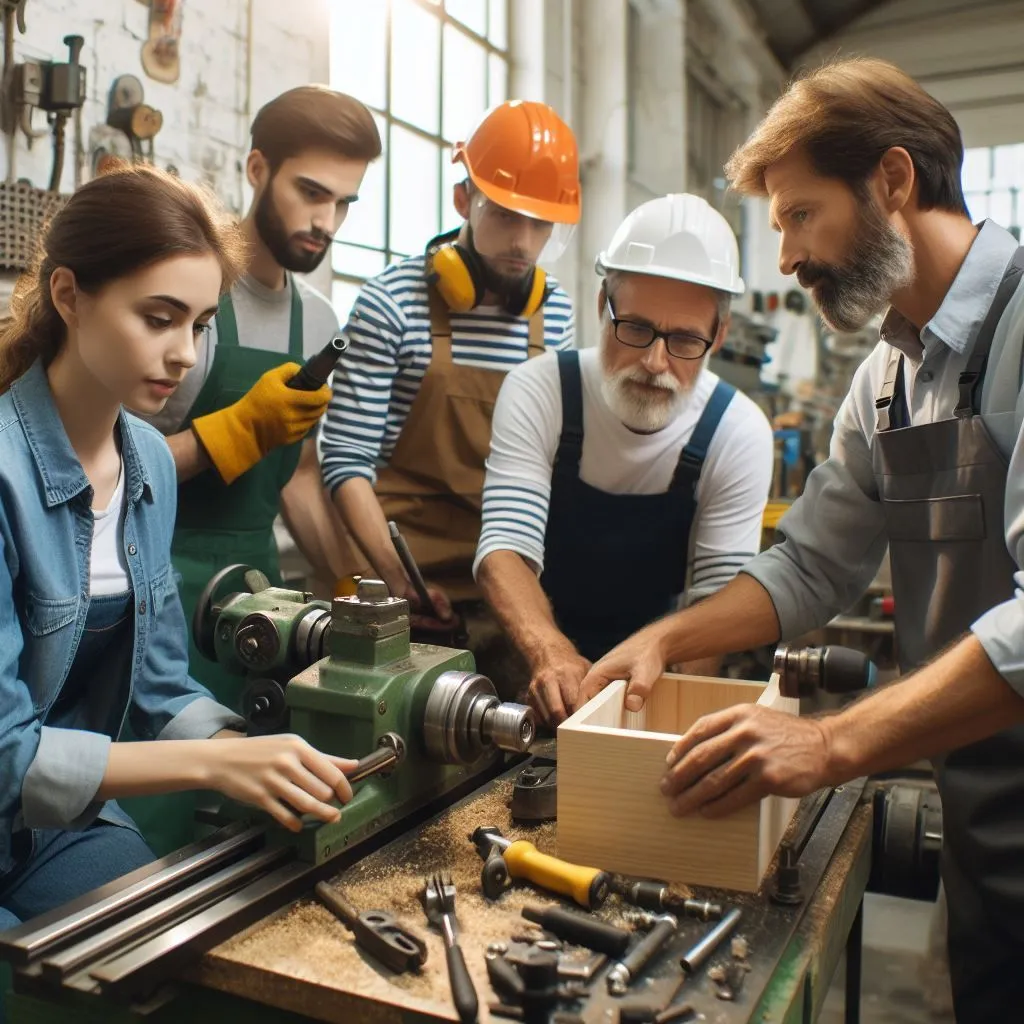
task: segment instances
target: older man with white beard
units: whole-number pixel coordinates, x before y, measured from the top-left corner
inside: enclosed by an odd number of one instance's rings
[[[758,406],[707,370],[708,359],[726,337],[731,296],[743,294],[736,239],[724,218],[699,197],[675,194],[647,202],[627,216],[596,265],[603,279],[597,304],[603,331],[598,349],[552,353],[524,363],[507,376],[497,402],[483,498],[483,522],[474,571],[479,586],[529,668],[529,700],[550,725],[563,720],[591,663],[634,632],[683,603],[690,604],[724,587],[759,549],[762,516],[772,472],[772,432]],[[718,671],[717,658],[685,666],[708,675]]]

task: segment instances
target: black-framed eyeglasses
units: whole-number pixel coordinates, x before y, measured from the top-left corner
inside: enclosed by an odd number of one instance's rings
[[[660,332],[652,326],[616,317],[611,301],[610,296],[606,296],[606,302],[615,337],[621,343],[629,347],[641,349],[649,347],[659,339],[664,340],[668,355],[675,358],[693,360],[702,358],[713,345],[713,340],[700,335],[683,332]],[[716,317],[713,335],[718,334],[718,321]]]

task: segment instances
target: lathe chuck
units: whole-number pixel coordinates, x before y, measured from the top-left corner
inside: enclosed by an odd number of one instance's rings
[[[476,673],[449,671],[439,675],[432,688],[424,711],[423,732],[424,741],[429,757],[442,763],[471,764],[492,746],[515,752],[525,752],[533,742],[536,729],[534,712],[525,705],[501,702],[490,679]]]

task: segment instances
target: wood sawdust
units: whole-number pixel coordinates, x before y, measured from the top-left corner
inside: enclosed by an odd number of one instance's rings
[[[521,882],[494,903],[483,898],[479,885],[483,863],[469,837],[478,826],[495,825],[509,838],[530,840],[543,852],[556,853],[555,822],[533,827],[513,826],[507,805],[511,795],[511,780],[497,783],[489,792],[455,807],[408,838],[353,865],[331,880],[358,910],[384,909],[424,939],[428,947],[427,963],[419,974],[395,975],[360,953],[347,929],[312,897],[297,902],[284,912],[263,921],[209,953],[207,961],[231,962],[388,1002],[408,997],[452,1006],[442,937],[428,923],[418,897],[426,879],[437,872],[453,879],[457,890],[456,905],[460,942],[483,1007],[493,999],[483,957],[488,943],[507,940],[531,928],[520,912],[527,905],[550,905],[558,901]],[[631,909],[613,897],[598,914],[601,919],[621,925]]]

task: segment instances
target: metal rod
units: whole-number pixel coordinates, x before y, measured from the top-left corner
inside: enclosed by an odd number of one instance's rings
[[[742,909],[734,908],[713,928],[687,952],[680,959],[680,964],[684,970],[691,974],[698,970],[736,926],[742,915]]]
[[[382,746],[359,760],[350,772],[345,773],[346,777],[350,783],[356,783],[370,776],[385,771],[399,762],[399,752],[390,746]]]
[[[166,863],[165,867],[154,870],[151,864],[129,875],[5,933],[0,940],[0,953],[14,965],[23,965],[72,940],[80,933],[116,919],[124,914],[137,912],[140,908],[230,861],[241,857],[259,847],[265,841],[265,828],[236,824],[221,830],[212,837],[221,836],[220,840],[202,842],[185,847],[156,863]]]
[[[287,851],[281,848],[260,851],[157,903],[76,944],[66,948],[41,962],[41,973],[46,980],[57,983],[119,946],[144,937],[155,928],[165,924],[186,912],[190,912],[234,891],[251,881],[253,877],[277,866],[288,857]]]
[[[388,521],[388,527],[392,541],[403,567],[408,575],[415,591],[423,614],[433,618],[438,618],[437,613],[426,587],[425,582],[405,539],[394,521]]]
[[[103,992],[119,997],[144,998],[164,979],[176,973],[184,963],[216,945],[229,934],[234,934],[307,891],[310,884],[310,866],[293,861],[260,878],[197,914],[125,952],[90,969],[89,975],[101,984]]]

